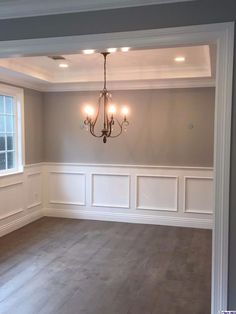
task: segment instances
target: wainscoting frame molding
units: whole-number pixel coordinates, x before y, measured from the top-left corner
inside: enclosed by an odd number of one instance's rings
[[[95,207],[99,207],[116,208],[124,208],[129,209],[130,207],[130,192],[131,188],[130,184],[131,180],[130,174],[126,173],[109,172],[92,172],[90,175],[90,181],[91,187],[90,192],[91,190],[90,197],[90,206]],[[112,176],[127,177],[128,179],[128,200],[127,205],[121,205],[117,204],[113,205],[99,204],[94,203],[94,181],[93,179],[95,175],[100,176]]]
[[[194,176],[184,176],[184,183],[183,200],[183,209],[185,213],[186,213],[207,214],[212,215],[213,213],[213,211],[211,210],[202,211],[195,209],[189,210],[186,208],[187,200],[186,201],[187,195],[187,181],[188,179],[203,180],[208,180],[213,182],[213,177],[204,177],[198,176],[200,177]]]
[[[178,193],[179,195],[179,176],[169,175],[161,175],[143,174],[136,174],[135,177],[135,207],[136,209],[145,210],[164,211],[174,212],[178,212],[179,208],[178,202],[179,200]],[[175,208],[172,209],[168,208],[164,209],[151,207],[145,206],[142,207],[138,205],[139,203],[139,199],[138,201],[139,196],[139,192],[138,179],[142,177],[145,178],[171,178],[175,179],[175,194],[176,192],[175,199]]]
[[[48,180],[47,184],[49,191],[49,195],[50,193],[50,186],[49,184],[50,180],[49,176],[53,174],[77,175],[79,175],[83,176],[84,180],[84,201],[82,202],[70,202],[66,201],[54,200],[50,199],[49,202],[51,204],[55,204],[70,205],[81,206],[85,206],[86,204],[86,173],[82,172],[77,172],[79,171],[74,172],[70,171],[59,171],[53,170],[55,171],[50,171],[48,174]]]

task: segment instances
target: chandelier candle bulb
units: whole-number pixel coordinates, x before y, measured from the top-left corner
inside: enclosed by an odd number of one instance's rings
[[[128,115],[129,111],[130,110],[126,107],[123,107],[121,113],[122,111],[122,114],[126,117]]]
[[[113,115],[114,114],[116,113],[116,107],[114,105],[110,105],[109,109],[108,107],[108,112]]]
[[[61,63],[59,63],[59,67],[62,68],[68,68],[69,66],[69,64],[65,62]]]
[[[174,60],[179,63],[183,62],[187,59],[183,56],[177,56],[177,58],[176,56]]]
[[[89,117],[93,116],[94,112],[94,110],[92,106],[88,105],[86,105],[84,109],[85,114],[86,112],[87,117]]]

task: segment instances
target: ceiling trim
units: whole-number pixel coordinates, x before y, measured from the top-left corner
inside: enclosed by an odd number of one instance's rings
[[[162,89],[185,88],[190,88],[211,87],[215,87],[215,79],[209,78],[204,79],[200,78],[193,78],[189,79],[173,79],[153,80],[121,81],[113,82],[109,82],[109,91],[120,90],[136,90],[157,89]],[[53,84],[46,86],[45,92],[55,92],[78,91],[100,91],[101,87],[101,82],[91,82],[87,83],[65,83]]]
[[[4,83],[12,84],[18,86],[35,90],[42,92],[58,92],[81,91],[100,91],[102,82],[88,82],[66,83],[51,83],[37,79],[31,80],[25,75],[10,71],[6,70],[2,71],[1,69],[0,76],[0,81]],[[187,88],[214,87],[215,87],[215,78],[186,78],[182,79],[164,79],[142,80],[111,81],[109,83],[109,90],[134,90],[157,89]]]
[[[123,8],[142,6],[164,4],[174,3],[179,2],[183,2],[196,1],[194,0],[132,0],[99,0],[86,0],[81,1],[75,0],[48,0],[46,3],[42,4],[42,1],[38,1],[26,0],[23,1],[19,0],[13,0],[11,1],[5,1],[0,4],[0,19],[16,18],[47,15],[53,15],[58,14],[79,12],[92,11]]]

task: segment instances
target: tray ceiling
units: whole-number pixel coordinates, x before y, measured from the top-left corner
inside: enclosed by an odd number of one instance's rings
[[[107,72],[108,74],[108,86],[113,89],[145,88],[158,88],[158,84],[161,86],[168,84],[181,82],[181,87],[185,83],[187,87],[194,82],[204,86],[207,84],[214,85],[215,50],[207,45],[200,46],[181,47],[157,49],[139,50],[131,50],[128,52],[120,52],[113,53],[108,56]],[[102,88],[103,74],[103,57],[98,53],[87,55],[80,53],[69,55],[62,55],[68,64],[68,68],[59,68],[60,61],[53,60],[47,56],[16,58],[0,59],[0,79],[10,82],[15,83],[21,82],[24,86],[46,91],[55,90],[98,90]],[[185,62],[176,62],[174,58],[183,56],[185,58]]]

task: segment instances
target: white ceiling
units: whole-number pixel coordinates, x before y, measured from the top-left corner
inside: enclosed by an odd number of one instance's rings
[[[91,11],[120,8],[140,6],[160,4],[165,4],[174,2],[178,2],[195,1],[193,0],[39,0],[0,0],[0,19],[13,18],[35,16],[55,14],[66,13],[78,12],[83,11]]]
[[[115,89],[145,88],[156,88],[161,85],[168,83],[176,83],[181,82],[182,87],[185,81],[186,85],[198,82],[198,85],[214,84],[214,50],[207,45],[182,47],[157,49],[139,50],[131,50],[128,52],[117,52],[109,55],[107,61],[108,87]],[[0,78],[11,83],[20,83],[26,87],[47,91],[56,90],[96,90],[102,88],[103,76],[103,57],[98,53],[87,55],[81,54],[66,55],[62,56],[68,61],[69,67],[65,69],[59,68],[59,62],[45,56],[39,57],[30,57],[18,58],[0,59]],[[184,56],[186,61],[178,64],[174,59],[178,56]]]

